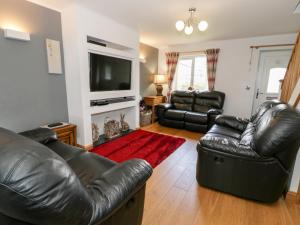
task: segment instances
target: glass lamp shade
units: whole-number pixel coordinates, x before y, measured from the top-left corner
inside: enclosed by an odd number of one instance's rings
[[[178,20],[175,25],[177,30],[180,31],[182,31],[183,30],[185,25],[183,21],[182,20]]]
[[[154,75],[153,83],[156,84],[163,84],[167,83],[167,76],[165,75]]]
[[[205,21],[200,21],[200,23],[198,25],[198,29],[201,31],[205,31],[208,27],[208,23]]]
[[[185,34],[188,35],[192,34],[193,32],[193,28],[190,24],[190,26],[186,26],[184,30]]]

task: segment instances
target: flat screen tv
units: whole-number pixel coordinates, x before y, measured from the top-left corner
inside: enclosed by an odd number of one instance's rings
[[[90,65],[90,92],[106,91],[127,90],[131,90],[131,79],[132,61],[130,60],[124,59],[108,56],[91,53],[89,53]]]

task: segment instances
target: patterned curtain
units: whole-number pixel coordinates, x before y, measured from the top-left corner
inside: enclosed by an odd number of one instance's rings
[[[177,65],[179,56],[179,53],[177,52],[173,52],[169,53],[166,53],[166,61],[167,67],[168,83],[168,87],[169,89],[167,95],[168,102],[170,102],[170,98],[172,90],[172,84],[176,70]]]
[[[300,32],[298,35],[297,41],[292,54],[287,70],[285,77],[282,84],[281,92],[281,96],[280,98],[282,102],[288,103],[292,95],[294,89],[297,83],[298,79],[300,79]]]
[[[207,68],[208,84],[209,90],[212,91],[214,90],[215,81],[216,75],[216,71],[217,67],[218,57],[220,49],[209,49],[205,51],[207,56]]]

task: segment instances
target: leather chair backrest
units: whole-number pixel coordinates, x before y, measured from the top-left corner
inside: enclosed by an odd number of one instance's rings
[[[274,100],[270,101],[267,101],[263,103],[256,109],[255,113],[251,116],[250,121],[250,122],[254,123],[254,124],[258,122],[265,112],[269,109],[279,104],[281,104],[283,103],[278,100]]]
[[[257,153],[263,156],[267,157],[276,156],[283,161],[286,167],[291,158],[290,156],[291,154],[295,154],[295,149],[298,150],[300,143],[300,114],[286,105],[287,104],[280,104],[270,109],[264,114],[256,128],[255,140],[256,149]]]
[[[276,106],[268,109],[257,121],[255,124],[255,138],[258,139],[259,139],[262,134],[270,127],[273,120],[273,119],[278,112],[288,108],[288,105],[284,104],[280,104]]]
[[[75,225],[84,224],[88,224],[92,216],[92,208],[91,199],[74,172],[69,167],[63,159],[45,146],[39,143],[0,127],[0,210],[3,215],[32,224],[37,224],[50,225],[57,224],[64,225],[71,224]]]
[[[192,111],[192,107],[194,102],[194,92],[190,91],[174,91],[173,93],[172,91],[171,102],[174,106],[175,109],[183,110]]]
[[[195,92],[195,100],[194,104],[193,111],[206,113],[209,110],[213,108],[218,109],[222,109],[224,104],[225,96],[225,94],[221,92],[215,91],[205,91],[203,92]]]

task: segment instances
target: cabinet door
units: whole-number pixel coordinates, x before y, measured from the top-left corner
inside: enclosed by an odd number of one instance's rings
[[[60,133],[58,136],[58,139],[63,142],[67,144],[72,144],[71,139],[70,137],[72,136],[72,132],[69,131],[69,132]]]

